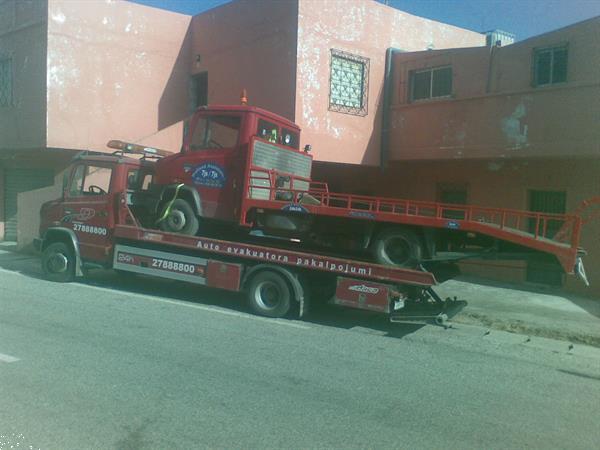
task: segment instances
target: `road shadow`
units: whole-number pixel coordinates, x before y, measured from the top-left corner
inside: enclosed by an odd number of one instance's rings
[[[110,270],[88,270],[86,277],[78,278],[76,282],[86,285],[118,290],[118,292],[152,296],[229,309],[234,311],[252,314],[244,294],[148,276],[130,273],[120,273]],[[422,328],[424,324],[390,323],[388,315],[330,305],[325,298],[312,298],[308,316],[302,319],[307,323],[346,330],[397,338],[401,338],[417,331]],[[39,256],[9,251],[3,248],[0,252],[0,268],[20,273],[31,278],[44,280],[39,261]]]
[[[314,302],[311,306],[310,312],[305,321],[309,323],[352,331],[358,331],[366,333],[395,338],[402,338],[419,330],[426,324],[395,323],[390,322],[388,316],[384,314],[348,308],[327,304],[325,299],[318,299],[318,302]]]
[[[176,282],[148,276],[132,274],[118,274],[109,270],[96,270],[90,272],[87,277],[78,281],[84,284],[138,294],[149,295],[198,304],[214,306],[251,314],[252,312],[243,293],[233,292],[182,282]],[[382,335],[397,338],[401,338],[418,330],[424,325],[390,323],[386,315],[328,305],[323,297],[311,300],[310,312],[303,320],[308,323],[348,330],[358,330],[368,333]]]
[[[16,251],[16,244],[10,245],[4,243],[0,247],[0,268],[11,271],[20,273],[33,278],[40,279],[44,279],[40,264],[39,256]]]

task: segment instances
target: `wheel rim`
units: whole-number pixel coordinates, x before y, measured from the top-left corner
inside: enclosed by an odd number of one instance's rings
[[[68,258],[64,254],[60,253],[56,253],[51,255],[52,256],[48,259],[47,266],[49,273],[63,273],[67,271],[68,265]]]
[[[167,218],[167,224],[170,230],[177,231],[181,231],[186,225],[186,218],[184,213],[177,209],[173,209],[169,214]]]
[[[393,237],[386,240],[384,246],[384,251],[387,257],[393,264],[400,265],[406,264],[411,258],[411,247],[409,243],[404,238],[400,237]]]
[[[278,285],[272,282],[268,281],[263,281],[256,287],[255,292],[255,301],[262,309],[269,310],[275,309],[279,305],[281,296],[282,295],[281,290]]]

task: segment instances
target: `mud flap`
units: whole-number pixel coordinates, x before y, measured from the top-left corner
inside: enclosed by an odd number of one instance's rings
[[[450,327],[448,320],[458,314],[467,304],[465,300],[450,299],[442,300],[432,288],[427,288],[424,292],[433,301],[423,298],[419,301],[407,301],[395,306],[395,311],[389,315],[390,322],[397,323],[403,323],[424,324],[431,323],[446,328]]]
[[[578,277],[583,281],[586,286],[589,286],[589,282],[587,278],[585,270],[582,259],[581,257],[577,257],[576,263],[575,266],[575,272]]]

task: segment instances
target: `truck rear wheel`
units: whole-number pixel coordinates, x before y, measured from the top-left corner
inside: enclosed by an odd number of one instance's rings
[[[372,245],[373,256],[376,262],[380,264],[399,267],[413,268],[422,260],[422,249],[420,241],[415,232],[406,228],[390,228],[380,233],[375,239]]]
[[[71,247],[62,242],[56,242],[49,245],[43,252],[41,261],[43,273],[48,280],[58,282],[71,282],[75,277],[75,260],[74,253]]]
[[[289,312],[291,305],[292,294],[290,286],[282,276],[272,271],[262,271],[253,276],[249,285],[248,292],[248,300],[253,311],[260,315],[275,318],[279,318],[284,316]]]
[[[186,201],[182,199],[176,199],[171,204],[168,214],[159,224],[160,229],[163,231],[176,233],[193,236],[198,232],[199,226],[199,220],[192,206]]]

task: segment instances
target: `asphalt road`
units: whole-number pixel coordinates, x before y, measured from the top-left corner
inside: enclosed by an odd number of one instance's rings
[[[0,254],[0,448],[84,449],[89,448],[143,449],[212,448],[597,448],[600,438],[600,350],[580,347],[569,350],[566,343],[499,332],[463,325],[450,329],[387,324],[383,319],[358,312],[322,309],[309,321],[263,319],[248,314],[240,297],[181,284],[151,280],[147,278],[123,279],[109,272],[100,273],[83,283],[55,284],[40,279],[33,261]]]

